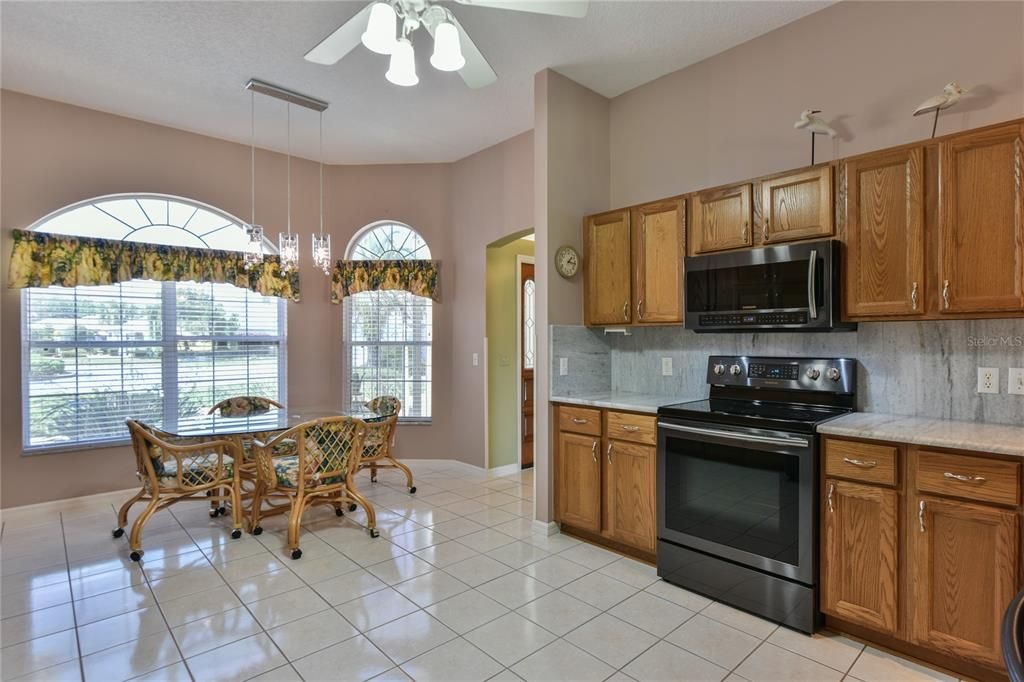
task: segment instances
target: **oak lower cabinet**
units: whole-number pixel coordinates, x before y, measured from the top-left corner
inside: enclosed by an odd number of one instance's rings
[[[567,532],[582,531],[586,538],[606,543],[614,548],[632,552],[643,558],[652,559],[656,548],[656,506],[655,502],[656,450],[656,421],[653,415],[561,405],[556,408],[559,427],[556,457],[555,505],[556,519]],[[594,414],[600,414],[600,432],[594,433]]]
[[[619,325],[632,323],[632,272],[630,210],[620,210],[585,218],[583,239],[584,283],[584,320],[586,325]]]
[[[821,525],[821,608],[831,627],[869,639],[876,633],[881,644],[982,679],[1005,679],[1000,641],[1001,619],[1006,608],[1024,581],[1021,528],[1021,460],[982,453],[941,450],[919,446],[826,437]]]

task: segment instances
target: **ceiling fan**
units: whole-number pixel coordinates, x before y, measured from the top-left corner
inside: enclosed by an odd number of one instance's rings
[[[414,49],[409,36],[421,27],[425,27],[434,39],[434,49],[430,62],[436,68],[443,71],[457,71],[470,88],[480,88],[495,82],[497,75],[451,11],[433,0],[375,0],[305,54],[305,59],[318,64],[333,65],[361,43],[371,51],[391,56],[386,78],[392,83],[404,86],[417,85]],[[456,0],[458,4],[576,18],[586,16],[588,0]]]

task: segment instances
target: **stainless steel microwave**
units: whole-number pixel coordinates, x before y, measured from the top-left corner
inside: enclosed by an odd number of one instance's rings
[[[841,243],[836,240],[823,240],[685,258],[685,328],[701,332],[744,331],[835,331],[856,329],[856,324],[841,321],[840,273]]]

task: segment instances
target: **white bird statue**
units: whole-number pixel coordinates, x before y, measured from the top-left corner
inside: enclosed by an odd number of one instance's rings
[[[834,138],[839,134],[820,117],[815,115],[822,112],[819,110],[805,110],[801,112],[798,122],[794,123],[794,129],[807,129],[813,134],[827,134],[830,138]]]
[[[916,108],[913,115],[916,116],[934,112],[932,137],[934,137],[936,129],[938,116],[939,112],[949,108],[958,103],[966,91],[955,81],[944,86],[943,90],[943,94],[934,96],[926,100]]]

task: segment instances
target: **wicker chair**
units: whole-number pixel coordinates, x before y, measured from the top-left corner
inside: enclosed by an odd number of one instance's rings
[[[370,468],[371,483],[376,482],[378,468],[397,468],[404,472],[410,494],[415,494],[416,488],[411,470],[405,465],[395,459],[393,454],[398,416],[401,409],[401,401],[395,396],[379,396],[367,402],[365,406],[379,417],[371,423],[383,423],[388,425],[374,434],[367,433],[359,468]]]
[[[357,504],[366,508],[370,535],[378,538],[374,509],[351,484],[360,459],[352,454],[361,452],[366,426],[363,420],[342,416],[314,420],[298,425],[280,433],[268,442],[254,441],[258,475],[258,482],[252,503],[250,524],[253,535],[262,534],[260,522],[264,517],[289,513],[287,544],[293,560],[302,556],[299,539],[301,521],[306,508],[315,504],[325,504],[334,508],[337,515],[342,516],[346,505]],[[291,438],[297,443],[297,453],[290,455],[275,454],[274,450],[283,440]]]
[[[211,517],[225,513],[224,503],[230,502],[232,517],[232,538],[237,539],[241,537],[242,516],[238,481],[233,471],[238,454],[238,445],[230,440],[178,439],[129,418],[127,423],[136,457],[137,474],[142,482],[142,488],[119,509],[118,526],[112,533],[115,538],[122,537],[130,508],[138,501],[148,501],[147,507],[133,523],[129,538],[132,561],[139,561],[143,553],[141,542],[144,526],[157,511],[185,499],[209,500],[212,506]]]

